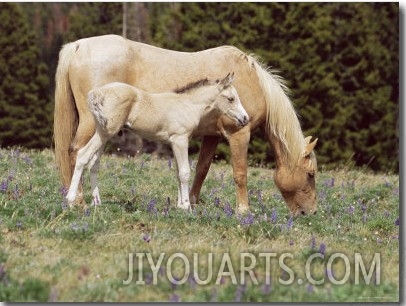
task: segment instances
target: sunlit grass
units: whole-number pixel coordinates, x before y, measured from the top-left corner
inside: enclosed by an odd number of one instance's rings
[[[378,174],[350,169],[319,173],[317,180],[319,203],[318,215],[292,219],[272,180],[273,171],[265,168],[249,168],[248,185],[252,214],[241,216],[235,212],[235,194],[231,167],[223,163],[213,165],[202,190],[202,202],[189,213],[175,209],[177,189],[173,164],[168,160],[158,160],[146,155],[134,158],[103,156],[99,179],[103,205],[94,207],[67,209],[51,152],[19,151],[15,150],[0,150],[0,293],[0,300],[18,301],[243,301],[386,302],[399,300],[399,179],[398,175]],[[175,253],[184,253],[193,266],[193,253],[199,254],[199,276],[203,279],[207,272],[208,254],[213,253],[213,277],[207,285],[197,284],[192,271],[184,284],[176,284],[169,282],[167,268],[168,258]],[[367,270],[376,252],[380,254],[380,284],[376,284],[378,275],[373,275],[369,284],[354,285],[354,253],[361,253]],[[338,286],[329,281],[326,273],[332,273],[338,279],[342,279],[345,272],[343,261],[336,261],[328,272],[327,261],[334,253],[343,253],[350,260],[351,272],[348,281]],[[145,257],[140,274],[136,253],[150,253],[155,263],[161,253],[165,253],[156,286],[151,283],[153,274]],[[254,271],[259,285],[254,284],[246,272],[246,284],[241,283],[241,253],[251,253],[257,261]],[[229,254],[238,283],[234,285],[230,276],[223,277],[218,285],[216,281],[224,254]],[[326,278],[323,284],[313,285],[306,278],[305,263],[311,255],[318,252],[325,255],[325,259],[318,258],[312,268],[315,279]],[[294,282],[283,286],[278,279],[288,279],[289,275],[277,263],[283,253],[292,253],[293,259],[287,258],[285,262],[294,273]],[[260,253],[277,253],[270,266],[271,283],[266,285],[266,264]],[[174,276],[181,278],[185,271],[183,262],[178,257],[170,267]],[[134,255],[134,280],[128,285],[122,284],[128,277],[129,253]],[[85,176],[85,198],[90,202],[88,174]],[[145,281],[145,285],[136,284],[138,277]],[[196,163],[192,160],[192,171]]]

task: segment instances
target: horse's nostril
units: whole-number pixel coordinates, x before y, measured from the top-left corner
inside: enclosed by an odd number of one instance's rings
[[[307,214],[303,211],[301,211],[301,214],[303,215]]]
[[[315,216],[317,213],[317,211],[315,211],[314,214]]]

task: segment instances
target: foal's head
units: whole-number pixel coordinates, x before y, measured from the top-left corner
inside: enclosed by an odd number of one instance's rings
[[[214,105],[219,111],[237,122],[239,125],[244,126],[248,123],[249,117],[247,113],[242,105],[236,90],[232,85],[234,78],[234,73],[229,73],[226,77],[221,80],[216,81],[216,85],[219,92],[215,98]]]

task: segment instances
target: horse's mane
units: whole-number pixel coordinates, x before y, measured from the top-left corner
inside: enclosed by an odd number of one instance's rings
[[[178,88],[177,88],[172,92],[179,94],[185,93],[198,88],[211,84],[209,80],[206,78],[200,80],[193,82],[192,82],[182,87]]]
[[[272,134],[282,142],[282,156],[289,167],[294,167],[304,152],[305,146],[305,142],[298,116],[289,97],[289,90],[284,79],[276,73],[278,72],[266,66],[254,55],[248,55],[248,59],[251,63],[250,66],[256,69],[267,106],[267,132]]]

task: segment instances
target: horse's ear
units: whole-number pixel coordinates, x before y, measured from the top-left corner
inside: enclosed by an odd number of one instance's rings
[[[230,73],[228,73],[226,77],[220,81],[220,86],[221,84],[224,88],[230,86],[234,79],[234,72]]]
[[[309,136],[305,138],[306,144],[305,153],[304,151],[304,156],[309,156],[310,154],[313,150],[317,143],[318,139],[317,137],[313,142],[310,142],[310,141],[312,137],[313,136]]]

